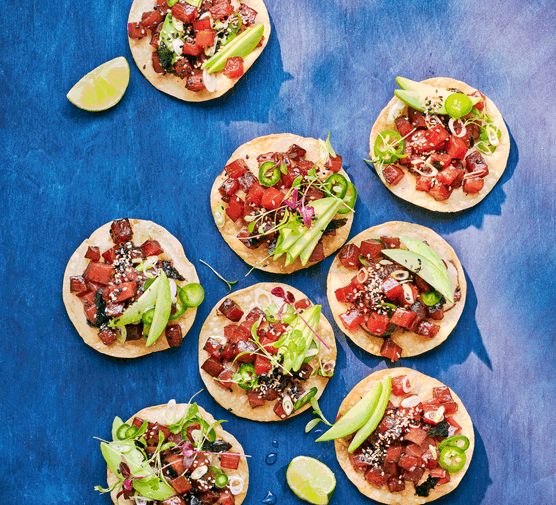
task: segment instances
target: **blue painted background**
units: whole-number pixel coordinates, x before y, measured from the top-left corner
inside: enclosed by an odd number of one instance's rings
[[[555,336],[555,133],[556,17],[554,1],[483,1],[267,0],[274,29],[268,47],[240,84],[224,98],[204,104],[186,104],[159,92],[144,79],[132,61],[125,33],[129,1],[8,2],[0,19],[2,34],[0,61],[1,116],[0,181],[1,195],[0,226],[1,376],[1,504],[110,504],[110,497],[96,495],[92,486],[105,483],[106,468],[94,436],[108,437],[113,416],[128,417],[143,407],[167,402],[171,397],[184,402],[203,386],[197,370],[197,336],[203,321],[226,288],[198,260],[211,262],[228,278],[239,279],[238,287],[282,277],[256,272],[245,278],[248,268],[225,244],[211,221],[207,192],[235,147],[259,135],[283,132],[323,138],[328,131],[360,193],[352,236],[368,227],[394,218],[428,225],[454,245],[466,272],[469,289],[465,312],[448,342],[421,357],[403,360],[403,364],[440,379],[459,394],[474,420],[477,440],[473,462],[460,487],[437,504],[552,504],[556,502],[554,419],[556,384],[554,376]],[[155,220],[180,238],[208,294],[182,348],[128,361],[108,358],[85,345],[68,320],[61,297],[62,272],[76,247],[101,224],[122,216]],[[450,76],[476,86],[494,100],[503,113],[511,134],[511,151],[507,170],[490,195],[475,208],[454,216],[434,215],[395,198],[364,164],[371,125],[394,91],[396,74],[419,80],[433,76]],[[339,483],[332,503],[370,503],[349,482],[335,461],[332,443],[316,445],[302,430],[311,417],[307,414],[284,423],[263,425],[230,417],[228,426],[251,456],[251,483],[246,505],[259,504],[269,490],[279,495],[279,504],[300,504],[285,485],[285,468],[299,453],[317,457],[334,469]],[[80,77],[101,63],[123,54],[131,64],[131,82],[123,100],[113,109],[97,115],[81,111],[66,101],[65,94]],[[338,369],[321,401],[326,416],[333,418],[343,397],[360,379],[387,364],[347,342],[336,326],[339,348]],[[329,260],[284,279],[324,305],[324,313],[331,318],[324,293]],[[227,416],[205,391],[198,400],[219,419]],[[263,462],[276,439],[278,460],[272,467]]]

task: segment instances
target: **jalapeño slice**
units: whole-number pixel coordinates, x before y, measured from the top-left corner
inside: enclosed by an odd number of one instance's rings
[[[117,429],[116,433],[116,437],[120,440],[124,440],[127,438],[126,433],[129,428],[130,430],[130,425],[126,424],[128,423],[124,423]]]
[[[179,298],[184,305],[188,308],[196,308],[201,304],[204,299],[205,293],[203,288],[200,284],[196,283],[190,283],[180,288],[179,293]]]
[[[271,187],[278,183],[281,177],[280,167],[280,163],[275,163],[271,161],[267,161],[262,164],[259,169],[259,180],[262,185],[266,187]]]
[[[449,115],[453,118],[459,118],[466,115],[470,113],[473,107],[472,101],[470,97],[462,93],[453,93],[448,96],[445,101],[445,108]]]
[[[386,130],[379,133],[375,141],[374,148],[374,152],[375,156],[387,164],[392,163],[401,157],[402,157],[405,145],[405,142],[399,132],[392,130]]]
[[[143,323],[150,326],[152,324],[154,316],[155,310],[154,306],[148,310],[143,313],[142,315],[142,319]]]
[[[297,410],[301,408],[305,405],[314,397],[315,397],[318,391],[317,387],[313,387],[302,395],[295,403],[294,406],[294,410]]]
[[[455,473],[463,469],[465,465],[466,461],[466,456],[464,451],[457,447],[453,446],[447,446],[443,448],[440,454],[439,460],[439,464],[442,468],[450,473]]]
[[[325,186],[330,194],[339,198],[344,198],[348,190],[348,182],[346,178],[342,175],[338,173],[334,173],[325,180]]]
[[[182,299],[181,298],[181,294],[182,288],[178,286],[177,291],[177,299],[175,305],[175,312],[170,314],[169,320],[174,320],[178,319],[183,316],[183,315],[186,311],[188,307],[184,304]]]
[[[351,212],[355,205],[357,198],[357,191],[356,187],[352,183],[348,181],[348,186],[347,191],[343,199],[346,206],[343,207],[338,210],[338,214],[347,214]]]
[[[215,478],[215,483],[216,487],[221,488],[227,487],[229,479],[228,476],[224,473],[219,473]]]
[[[447,446],[452,447],[456,447],[460,450],[465,451],[469,448],[470,444],[469,440],[466,436],[460,435],[455,435],[444,440],[439,444],[438,449],[440,451]]]
[[[233,375],[233,379],[237,384],[241,388],[247,390],[253,389],[258,383],[258,377],[256,373],[253,365],[248,363],[243,363],[237,372]]]

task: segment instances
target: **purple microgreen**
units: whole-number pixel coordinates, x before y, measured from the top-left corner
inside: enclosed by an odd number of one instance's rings
[[[286,301],[287,301],[285,297],[285,292],[283,288],[281,287],[276,287],[271,290],[271,294]]]
[[[283,304],[282,304],[277,314],[277,317],[280,322],[282,321],[282,314],[284,310],[287,306],[287,304],[285,303]]]
[[[287,301],[289,304],[293,304],[295,301],[295,296],[289,291],[286,292],[286,297]]]
[[[315,213],[314,207],[310,206],[311,207],[307,207],[303,206],[301,209],[301,214],[303,218],[304,223],[307,228],[311,228],[311,220]]]
[[[297,189],[294,189],[292,193],[291,200],[284,200],[284,203],[294,210],[298,207],[299,203],[298,199],[298,195],[299,193]]]

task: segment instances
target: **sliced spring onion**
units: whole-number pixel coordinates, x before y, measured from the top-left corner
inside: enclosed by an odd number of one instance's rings
[[[217,87],[217,77],[209,73],[209,72],[206,68],[204,69],[203,70],[203,82],[207,91],[211,92],[211,93],[215,91]]]
[[[466,125],[465,123],[461,123],[461,129],[460,134],[456,133],[455,126],[455,120],[454,118],[450,118],[448,124],[451,134],[457,137],[462,137],[466,134],[467,130]]]
[[[408,284],[403,284],[402,286],[404,293],[404,298],[408,303],[413,304],[415,301],[414,297],[413,292],[409,286]]]
[[[405,270],[399,270],[395,271],[390,274],[394,279],[398,281],[402,281],[408,279],[409,279],[409,272]]]
[[[365,268],[363,268],[359,270],[357,276],[357,281],[362,284],[365,284],[367,281],[369,277],[369,271]]]
[[[290,396],[286,395],[284,397],[282,402],[284,411],[288,417],[294,410],[294,406]]]
[[[413,395],[403,399],[400,404],[402,408],[411,408],[415,407],[421,403],[422,401],[420,397],[416,395]]]
[[[121,328],[120,326],[120,331],[117,336],[117,339],[119,343],[125,343],[127,335],[127,333],[126,326],[122,326]]]
[[[175,399],[171,399],[168,403],[166,407],[165,417],[166,419],[166,424],[173,424],[175,420],[177,413],[177,404]]]
[[[208,468],[207,465],[202,465],[194,470],[191,474],[191,476],[190,476],[192,480],[198,480],[202,477],[208,472]]]
[[[235,496],[242,492],[244,487],[244,481],[241,477],[237,475],[232,475],[234,476],[229,476],[229,485],[231,493]]]
[[[222,204],[218,204],[220,205],[217,205],[214,211],[214,217],[216,225],[220,228],[224,226],[225,222],[225,217],[226,215],[224,207]]]

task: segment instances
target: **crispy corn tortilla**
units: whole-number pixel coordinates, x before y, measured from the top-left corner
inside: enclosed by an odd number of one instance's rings
[[[186,80],[172,74],[159,74],[155,72],[152,63],[152,54],[155,48],[150,45],[151,32],[148,32],[147,36],[140,39],[133,39],[128,37],[131,51],[134,59],[139,69],[147,79],[154,87],[163,92],[182,100],[190,102],[200,102],[210,100],[221,96],[233,87],[241,78],[230,79],[221,72],[213,74],[217,80],[215,92],[204,90],[197,92],[191,91],[185,88]],[[244,60],[244,68],[245,74],[267,45],[271,31],[271,27],[268,12],[262,0],[243,0],[243,3],[257,11],[256,24],[264,24],[264,39],[261,46],[256,48]],[[143,12],[152,11],[156,2],[152,0],[135,0],[132,5],[128,19],[128,23],[140,21]],[[232,5],[238,8],[239,2],[233,0]]]
[[[291,134],[275,134],[257,138],[239,147],[232,155],[226,164],[227,165],[239,158],[243,158],[251,171],[258,179],[259,167],[257,156],[269,152],[286,152],[293,143],[307,150],[306,159],[318,163],[318,168],[324,170],[324,166],[320,161],[318,140],[310,138],[306,138]],[[299,257],[287,267],[284,267],[285,254],[276,261],[271,258],[265,259],[267,255],[267,249],[264,244],[255,249],[248,249],[236,236],[244,226],[239,219],[235,224],[226,214],[223,227],[217,227],[226,242],[246,263],[260,270],[275,273],[290,273],[310,266],[316,263],[309,262],[303,267]],[[353,220],[353,212],[342,215],[338,214],[335,218],[347,218],[346,224],[337,230],[335,236],[327,235],[322,239],[325,258],[341,247],[349,235]],[[216,208],[222,202],[218,189],[227,178],[224,170],[215,180],[211,192],[211,210],[215,218]],[[342,168],[339,173],[350,180],[348,174]],[[238,195],[243,196],[241,190]]]
[[[137,417],[150,422],[166,425],[170,424],[166,419],[166,411],[167,405],[161,405],[146,408],[137,413],[125,422],[131,424],[134,418]],[[230,476],[237,475],[243,479],[244,485],[242,492],[235,496],[235,504],[240,505],[244,500],[246,496],[249,482],[249,474],[247,458],[242,457],[237,470],[222,468],[223,472]],[[243,449],[235,437],[223,429],[220,424],[214,428],[217,436],[232,445],[231,452],[245,454]],[[136,502],[131,500],[125,500],[123,496],[117,497],[118,491],[114,490],[111,494],[112,502],[117,505],[135,505]],[[108,488],[116,483],[118,479],[114,473],[108,467],[107,474]],[[211,425],[215,420],[212,415],[199,406],[199,412],[206,421]],[[177,404],[176,420],[185,415],[188,404]]]
[[[470,464],[472,457],[475,443],[473,425],[472,421],[461,400],[450,387],[453,399],[458,405],[458,410],[452,417],[462,428],[460,434],[466,436],[470,442],[469,448],[465,451],[467,459],[464,467],[460,472],[450,475],[450,482],[436,487],[430,491],[429,497],[420,497],[415,494],[414,486],[410,482],[406,482],[406,487],[403,492],[391,493],[386,486],[379,488],[369,483],[365,480],[363,472],[357,472],[351,464],[348,451],[349,442],[345,437],[335,441],[336,456],[340,465],[352,483],[356,485],[360,492],[366,496],[381,503],[410,505],[430,502],[453,491],[460,483]],[[441,382],[433,378],[407,368],[394,368],[374,372],[356,385],[342,402],[338,414],[343,414],[369,392],[374,384],[389,375],[393,377],[415,373],[422,385],[418,395],[423,399],[431,398],[434,387],[445,386]],[[419,484],[427,479],[430,472],[426,471]],[[391,394],[391,399],[399,397]]]
[[[225,317],[217,310],[226,298],[230,298],[240,305],[246,316],[253,307],[261,307],[273,302],[280,303],[279,299],[270,294],[275,287],[280,287],[293,293],[297,301],[308,297],[300,291],[288,285],[279,283],[260,283],[235,292],[223,298],[217,303],[204,323],[199,336],[199,368],[210,355],[203,348],[209,338],[215,336],[224,336],[224,327],[234,323]],[[281,421],[273,411],[276,401],[267,401],[262,407],[251,408],[244,390],[233,384],[230,390],[226,390],[219,386],[212,376],[200,368],[200,374],[209,392],[218,403],[232,413],[240,417],[260,422]],[[318,335],[326,342],[330,349],[321,346],[321,362],[335,362],[337,352],[334,334],[331,326],[322,313],[317,331]],[[313,387],[318,387],[317,400],[321,396],[330,379],[317,375],[302,383],[305,391]],[[310,408],[309,404],[291,414],[288,419]],[[314,370],[318,363],[316,356],[310,363]]]
[[[120,358],[133,358],[170,348],[165,335],[161,335],[154,345],[146,347],[146,338],[134,341],[127,341],[122,344],[117,341],[110,346],[104,345],[98,336],[98,328],[89,326],[81,300],[74,294],[70,292],[70,277],[82,275],[90,260],[86,259],[85,255],[89,246],[99,246],[101,253],[114,246],[110,236],[111,221],[98,229],[87,239],[81,244],[71,257],[65,270],[63,282],[63,299],[69,316],[76,329],[86,343],[101,353]],[[199,282],[195,268],[186,257],[181,243],[164,228],[150,221],[129,219],[133,232],[133,241],[136,246],[141,245],[145,240],[152,239],[159,241],[164,252],[158,259],[172,260],[174,266],[186,280],[182,282],[176,281],[178,287],[192,282]],[[197,309],[187,309],[183,317],[171,323],[181,325],[184,338],[194,322]]]
[[[510,148],[510,140],[509,133],[500,112],[492,100],[487,97],[487,104],[485,112],[493,117],[494,123],[501,131],[500,144],[492,155],[483,155],[489,169],[489,175],[484,178],[485,183],[483,189],[477,194],[465,194],[461,188],[455,189],[447,201],[437,201],[426,192],[415,190],[416,176],[403,169],[405,175],[397,185],[393,186],[386,183],[375,163],[375,169],[380,178],[387,188],[397,196],[415,205],[437,212],[457,212],[475,206],[491,191],[501,177],[506,167]],[[370,137],[370,158],[374,159],[374,144],[379,132],[387,129],[396,130],[394,121],[397,116],[407,112],[407,105],[394,96],[382,111],[373,126]],[[454,88],[466,94],[473,93],[476,89],[460,81],[450,78],[436,77],[422,81],[422,83],[441,88]]]
[[[424,241],[436,251],[443,260],[450,261],[457,268],[461,299],[449,310],[444,312],[444,319],[433,322],[441,326],[438,334],[433,338],[424,337],[403,329],[396,330],[390,337],[403,348],[402,357],[407,357],[421,354],[439,345],[446,340],[456,325],[464,309],[467,290],[467,286],[463,269],[454,249],[441,237],[432,230],[416,224],[398,221],[392,221],[367,229],[348,242],[360,246],[361,241],[371,239],[378,239],[382,236],[394,236],[407,235]],[[344,268],[337,255],[332,264],[327,278],[327,292],[329,304],[335,320],[340,329],[358,346],[379,357],[384,338],[375,337],[360,327],[350,330],[346,329],[339,316],[347,311],[348,305],[338,302],[334,293],[337,289],[347,286],[356,274],[355,270]]]

